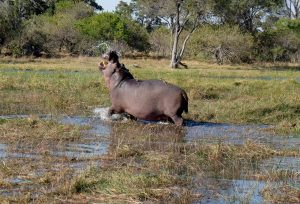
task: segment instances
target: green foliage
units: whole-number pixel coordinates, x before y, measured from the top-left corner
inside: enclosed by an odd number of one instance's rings
[[[300,19],[287,19],[283,18],[276,22],[276,25],[277,29],[282,30],[289,30],[294,32],[299,35],[300,35]]]
[[[151,50],[160,56],[164,56],[164,57],[169,55],[171,50],[170,43],[171,39],[170,38],[170,31],[165,27],[159,27],[151,32],[149,40],[151,45]]]
[[[238,26],[205,26],[195,32],[191,39],[190,46],[188,50],[188,53],[193,56],[198,57],[211,58],[213,55],[219,63],[228,62],[248,62],[251,58],[251,49],[253,44],[253,40],[251,35],[246,33],[241,32]]]
[[[74,54],[77,54],[84,50],[90,46],[90,42],[79,33],[75,27],[75,22],[81,19],[91,16],[94,12],[92,8],[81,1],[79,3],[75,3],[72,1],[60,1],[55,4],[55,11],[53,15],[46,13],[42,15],[33,15],[30,19],[23,21],[22,28],[14,39],[8,43],[7,49],[7,53],[15,56],[30,55],[36,56],[45,55],[52,55],[63,52]]]
[[[284,12],[289,6],[283,4],[283,0],[269,0],[265,1],[253,0],[230,0],[210,1],[188,0],[184,1],[164,0],[132,0],[129,4],[122,0],[118,5],[115,13],[96,13],[95,10],[102,10],[101,6],[94,0],[0,0],[0,54],[16,56],[39,56],[43,55],[52,56],[59,54],[91,55],[96,56],[106,51],[108,47],[125,53],[135,51],[146,52],[150,51],[157,56],[168,57],[171,50],[171,41],[178,37],[177,54],[173,53],[174,59],[182,59],[181,52],[186,56],[206,60],[215,57],[219,63],[228,62],[249,62],[255,59],[265,61],[285,61],[298,62],[300,58],[300,19],[286,19],[277,16],[277,11]],[[175,35],[175,28],[177,24],[175,20],[176,12],[176,2],[180,2],[180,9],[179,36]],[[193,33],[187,40],[192,40],[186,47],[183,43],[189,32]],[[193,32],[194,28],[198,28],[203,21],[210,25]],[[180,52],[180,48],[188,48]]]
[[[263,32],[257,35],[256,39],[256,43],[255,50],[257,56],[260,60],[269,61],[295,61],[293,62],[299,61],[300,57],[300,23],[299,19],[292,20],[290,19],[281,19],[275,23],[275,27],[268,28]]]
[[[214,0],[214,13],[220,18],[222,22],[233,25],[238,25],[244,30],[250,32],[254,32],[259,25],[260,19],[265,15],[268,10],[270,15],[273,13],[269,11],[275,10],[280,7],[284,2],[280,0],[268,0],[264,1],[258,0]]]
[[[73,6],[74,8],[74,2],[70,1],[60,1],[56,3],[55,6],[55,12],[57,13],[64,12],[72,8]]]
[[[17,0],[13,1],[7,0],[3,0],[1,1],[0,2],[0,45],[5,43],[4,42],[12,39],[12,36],[14,36],[19,33],[20,30],[22,30],[22,22],[25,20],[29,19],[32,15],[36,15],[41,14],[46,11],[49,7],[49,5],[50,1],[37,0],[33,1],[29,0]]]
[[[126,2],[122,1],[120,1],[116,8],[116,13],[120,15],[122,17],[124,17],[130,19],[132,18],[132,15],[134,11],[134,4],[130,3],[132,4],[127,4]]]
[[[79,31],[83,34],[96,40],[104,41],[113,42],[119,41],[127,43],[130,47],[134,48],[140,51],[145,51],[148,47],[148,41],[147,43],[148,37],[147,32],[139,25],[133,21],[128,19],[123,19],[117,14],[106,12],[100,14],[89,17],[78,22],[76,25]]]

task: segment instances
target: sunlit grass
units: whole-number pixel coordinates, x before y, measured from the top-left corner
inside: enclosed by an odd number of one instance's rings
[[[169,61],[165,59],[160,60],[150,59],[124,59],[122,61],[138,79],[161,79],[179,86],[186,90],[190,99],[189,106],[190,113],[185,117],[193,120],[232,123],[260,123],[276,125],[281,132],[299,132],[300,98],[300,74],[297,70],[297,65],[252,65],[226,65],[222,66],[194,61],[186,61],[190,69],[183,69],[173,70],[168,67]],[[18,59],[6,58],[0,60],[0,114],[44,113],[49,114],[89,114],[92,108],[102,106],[109,106],[110,102],[108,93],[97,67],[100,58],[92,58],[80,57],[78,58],[44,59],[32,59],[24,58]]]

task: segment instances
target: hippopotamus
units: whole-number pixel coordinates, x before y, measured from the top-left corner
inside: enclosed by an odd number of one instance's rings
[[[183,125],[183,120],[182,115],[183,111],[187,113],[188,111],[188,97],[185,91],[179,87],[161,80],[136,80],[125,66],[119,62],[119,57],[115,51],[111,51],[103,57],[107,61],[102,61],[99,65],[99,71],[103,74],[107,88],[109,89],[110,97],[112,104],[107,115],[126,113],[137,119],[144,120],[158,121],[161,120],[169,120],[177,125]]]

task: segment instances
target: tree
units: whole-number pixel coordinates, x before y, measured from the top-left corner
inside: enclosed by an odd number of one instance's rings
[[[251,62],[251,55],[253,44],[253,36],[246,32],[241,31],[238,25],[233,26],[225,25],[208,25],[200,28],[194,33],[190,41],[189,49],[188,47],[187,51],[190,56],[201,57],[211,59],[213,56],[218,63],[218,64],[222,64],[225,62],[235,63],[246,62]]]
[[[200,24],[204,17],[207,11],[207,1],[203,0],[155,0],[151,1],[143,0],[137,0],[137,5],[140,9],[141,12],[148,16],[153,16],[160,17],[161,21],[165,22],[170,29],[170,31],[172,38],[171,62],[170,65],[171,68],[176,68],[180,65],[186,66],[181,62],[186,46],[187,42],[192,34]],[[179,39],[185,29],[188,33],[182,43],[181,48],[179,48]]]
[[[300,0],[284,0],[286,9],[286,12],[289,18],[291,19],[295,19],[300,18]]]
[[[273,9],[282,7],[282,0],[264,0],[266,1],[258,0],[214,0],[214,14],[220,18],[220,20],[223,24],[238,25],[245,31],[252,33],[256,33],[255,32],[257,28],[256,26],[258,22],[261,22],[261,20],[266,14],[270,13]]]
[[[290,61],[295,62],[300,60],[300,19],[281,19],[275,23],[272,27],[268,27],[264,32],[259,33],[256,37],[256,45],[255,49],[257,56],[263,60],[274,61]]]
[[[142,6],[143,3],[147,3],[147,1],[141,3],[140,4],[138,0],[132,0],[129,5],[127,2],[120,1],[116,8],[116,13],[123,17],[131,19],[136,21],[140,24],[147,29],[148,33],[149,32],[153,31],[156,27],[163,25],[161,19],[157,16],[155,11],[147,11],[149,10],[144,11],[145,7]]]
[[[162,27],[157,28],[150,33],[150,36],[149,41],[151,45],[151,50],[154,52],[159,56],[161,56],[165,57],[170,56],[170,49],[171,51],[170,44],[170,36],[168,28],[164,26],[160,26]]]
[[[88,17],[94,14],[94,8],[83,1],[58,1],[54,6],[55,9],[50,12],[44,12],[43,14],[33,15],[28,19],[21,19],[21,23],[17,31],[6,44],[6,54],[10,54],[15,56],[28,55],[36,56],[57,54],[62,52],[66,53],[77,54],[79,53],[79,47],[85,39],[75,27],[75,23],[80,20]]]
[[[100,10],[99,11],[103,10],[103,7],[100,5],[94,0],[84,0],[85,3],[89,5],[96,10]]]
[[[116,9],[116,13],[120,15],[120,16],[125,18],[132,19],[133,11],[134,13],[135,4],[133,3],[128,4],[127,2],[121,1],[120,1],[117,6]]]

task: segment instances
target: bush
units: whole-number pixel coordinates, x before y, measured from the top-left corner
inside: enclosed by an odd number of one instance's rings
[[[83,18],[93,15],[93,9],[85,4],[84,2],[75,3],[72,1],[61,1],[55,4],[56,9],[53,15],[46,13],[42,15],[34,15],[29,19],[23,21],[21,30],[15,38],[7,44],[6,53],[16,56],[29,55],[37,56],[46,55],[51,55],[59,53],[79,54],[83,53],[90,48],[90,47],[94,42],[81,35],[75,27],[75,22]]]
[[[151,51],[152,51],[157,55],[164,57],[166,57],[170,55],[171,48],[170,43],[171,39],[170,38],[170,32],[167,28],[163,27],[159,27],[150,33],[149,41],[151,45]]]
[[[22,49],[22,54],[27,56],[31,55],[35,56],[39,56],[43,54],[41,53],[49,54],[49,51],[47,45],[46,47],[47,41],[47,34],[42,30],[43,24],[43,22],[38,18],[33,18],[25,22],[25,24],[24,28],[20,37],[20,45]]]
[[[89,17],[78,22],[76,25],[79,31],[86,36],[93,39],[97,41],[113,42],[115,44],[119,43],[124,43],[130,47],[139,51],[146,51],[149,47],[148,39],[148,35],[145,29],[141,26],[135,22],[129,19],[124,18],[122,19],[118,14],[106,12],[100,14]]]
[[[233,26],[235,27],[225,25],[227,26],[206,26],[199,29],[192,35],[187,52],[190,55],[195,57],[214,58],[221,64],[224,62],[250,62],[252,59],[251,54],[253,43],[253,39],[250,34],[241,32],[238,26]]]
[[[265,61],[287,61],[296,62],[300,61],[300,19],[290,20],[292,19],[281,19],[272,27],[268,28],[263,32],[258,34],[256,38],[255,53],[258,59]]]

